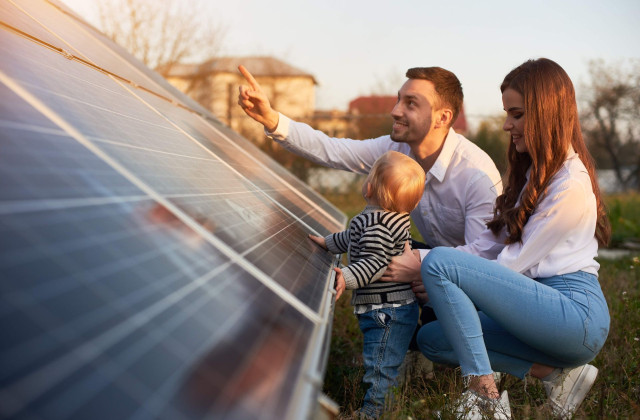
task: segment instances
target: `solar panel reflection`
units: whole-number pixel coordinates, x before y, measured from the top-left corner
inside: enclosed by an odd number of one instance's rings
[[[316,194],[289,173],[275,173],[275,165],[260,159],[262,152],[246,140],[220,127],[213,126],[197,116],[184,110],[173,107],[168,103],[145,92],[135,92],[139,97],[158,111],[178,128],[191,138],[195,140],[252,183],[261,191],[272,198],[277,203],[283,203],[283,207],[295,212],[295,216],[301,219],[308,219],[314,229],[320,232],[329,233],[341,229],[344,223],[344,216],[333,207],[324,203],[322,198],[310,195]],[[247,151],[254,152],[250,155]],[[305,189],[300,191],[300,186]]]
[[[118,57],[103,39],[58,9],[42,1],[1,2],[0,61],[0,303],[0,417],[61,419],[76,418],[185,418],[272,419],[308,417],[326,360],[331,298],[329,281],[335,260],[305,239],[309,231],[325,234],[344,227],[344,215],[254,147],[207,115],[185,109],[189,101],[153,76],[140,73],[130,57]],[[93,52],[92,60],[122,73],[118,79],[59,52],[70,47],[71,54]],[[123,82],[129,76],[149,81],[153,94]],[[164,99],[168,95],[180,99],[181,107]]]

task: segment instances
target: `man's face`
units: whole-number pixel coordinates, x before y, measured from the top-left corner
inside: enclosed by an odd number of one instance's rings
[[[420,79],[409,79],[404,84],[398,93],[398,101],[391,113],[394,120],[391,136],[392,140],[409,144],[422,142],[431,128],[433,113],[433,105],[436,94],[434,86],[432,82]]]

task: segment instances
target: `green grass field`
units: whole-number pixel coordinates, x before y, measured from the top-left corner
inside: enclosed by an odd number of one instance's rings
[[[578,411],[575,418],[640,419],[640,250],[636,250],[629,255],[616,260],[601,259],[600,281],[609,305],[612,320],[610,334],[603,350],[592,363],[600,370],[597,381]],[[361,404],[364,392],[361,380],[363,372],[361,359],[362,337],[350,304],[350,291],[336,303],[331,347],[324,387],[324,392],[341,406],[340,419],[350,419]],[[413,377],[407,384],[397,388],[393,402],[389,404],[382,419],[414,419],[435,418],[435,410],[441,410],[446,403],[457,397],[464,389],[458,370],[435,364],[433,374],[422,377]],[[551,414],[543,408],[545,393],[539,381],[530,377],[526,382],[505,374],[500,384],[501,389],[508,389],[514,419],[547,419]],[[613,230],[612,246],[637,242],[640,237],[640,194],[611,196],[607,199]],[[364,207],[364,200],[356,194],[347,196],[327,194],[327,198],[352,217]],[[452,418],[447,412],[443,411],[442,418]]]

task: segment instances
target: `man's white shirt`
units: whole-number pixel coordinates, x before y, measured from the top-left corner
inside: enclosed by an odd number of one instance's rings
[[[450,129],[442,149],[435,163],[426,175],[425,190],[418,206],[411,214],[413,221],[428,246],[457,246],[473,242],[485,228],[487,220],[492,218],[495,198],[502,192],[501,176],[490,157],[481,149],[463,136]],[[333,168],[359,173],[367,174],[378,157],[390,150],[398,151],[415,159],[408,144],[392,141],[389,135],[369,140],[359,140],[332,138],[306,124],[293,121],[281,114],[278,125],[274,132],[264,131],[267,135],[290,151],[319,164]],[[423,257],[426,251],[420,250]]]

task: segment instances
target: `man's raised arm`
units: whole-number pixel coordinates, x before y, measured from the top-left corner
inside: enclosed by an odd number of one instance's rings
[[[397,150],[404,146],[403,153],[408,154],[408,146],[393,144],[388,135],[368,141],[364,141],[341,138],[332,138],[321,131],[317,130],[306,124],[293,121],[273,109],[266,95],[256,80],[244,66],[240,65],[238,69],[246,80],[249,86],[244,85],[239,87],[238,104],[248,116],[264,126],[267,136],[287,150],[304,158],[324,166],[359,173],[367,173],[375,161],[380,155],[389,150]]]
[[[248,116],[263,125],[268,132],[273,132],[277,127],[279,120],[279,113],[272,108],[268,99],[258,83],[248,70],[241,64],[238,68],[241,73],[249,84],[249,86],[240,85],[239,90],[239,96],[238,103]]]

